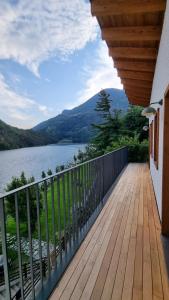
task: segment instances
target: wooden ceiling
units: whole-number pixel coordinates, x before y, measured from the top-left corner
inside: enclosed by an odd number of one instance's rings
[[[114,65],[117,69],[118,75],[121,79],[125,91],[131,104],[146,106],[149,104],[151,95],[152,85],[156,61],[161,34],[165,9],[166,5],[166,0],[91,0],[91,11],[93,16],[96,16],[102,31],[102,39],[106,41],[109,49],[109,54],[113,59]]]

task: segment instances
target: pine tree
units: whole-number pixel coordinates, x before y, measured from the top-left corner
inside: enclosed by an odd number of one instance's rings
[[[111,100],[109,99],[110,95],[108,94],[103,90],[101,90],[99,96],[99,100],[97,103],[96,108],[95,110],[100,113],[99,114],[103,122],[99,124],[92,124],[94,128],[96,128],[98,133],[97,134],[93,141],[93,142],[96,147],[98,154],[102,154],[107,147],[110,143],[112,132],[112,117],[110,109],[111,109]]]

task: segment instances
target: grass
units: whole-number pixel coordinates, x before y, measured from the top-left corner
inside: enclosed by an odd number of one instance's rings
[[[84,180],[82,175],[84,168],[82,165],[78,174],[78,178],[74,179],[76,178],[70,176],[70,172],[67,172],[53,181],[52,185],[49,181],[47,184],[47,192],[46,194],[48,215],[47,213],[47,221],[49,232],[49,237],[50,241],[53,241],[53,215],[55,220],[55,227],[56,239],[58,236],[59,228],[62,235],[64,228],[64,222],[66,226],[72,225],[72,212],[73,200],[76,199],[76,205],[81,205],[82,198],[84,185]],[[41,235],[42,240],[45,241],[46,239],[46,221],[45,196],[45,192],[43,187],[41,187],[41,206],[42,206],[40,215]],[[16,235],[16,221],[12,216],[8,215],[7,220],[7,232],[11,235]],[[28,237],[27,223],[26,219],[25,222],[20,224],[20,232],[21,236]],[[34,238],[38,238],[38,229],[36,224],[36,228],[32,236]],[[91,179],[88,178],[88,180],[86,183],[86,188],[90,188],[89,187],[91,183]],[[52,204],[52,192],[54,196],[54,211]],[[73,182],[71,182],[72,178],[73,178]]]

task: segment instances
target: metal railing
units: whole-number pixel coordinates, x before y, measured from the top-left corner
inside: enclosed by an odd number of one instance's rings
[[[104,197],[120,173],[127,163],[127,148],[125,147],[81,164],[69,169],[48,177],[40,181],[31,183],[27,185],[7,193],[0,198],[0,208],[1,248],[3,260],[3,267],[0,272],[0,282],[5,284],[2,290],[3,284],[0,285],[0,299],[47,299],[89,230],[97,217],[105,202]],[[11,207],[13,213],[11,217]]]

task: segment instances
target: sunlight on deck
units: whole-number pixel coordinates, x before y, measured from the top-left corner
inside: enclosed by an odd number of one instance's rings
[[[156,206],[149,170],[147,164],[129,164],[117,184],[102,211],[70,264],[55,290],[49,300],[87,299],[124,300],[133,299],[138,300],[165,299],[169,299],[168,282],[160,236],[161,228]]]

